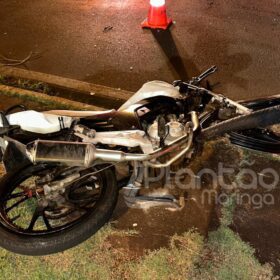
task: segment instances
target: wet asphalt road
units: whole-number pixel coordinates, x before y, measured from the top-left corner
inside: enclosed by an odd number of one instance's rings
[[[236,99],[278,94],[280,90],[280,2],[276,0],[239,0],[233,1],[217,0],[189,1],[191,0],[167,1],[168,12],[177,23],[167,32],[153,32],[141,29],[140,24],[147,14],[149,0],[106,0],[102,1],[90,0],[50,0],[40,1],[0,0],[0,53],[15,58],[23,58],[31,51],[40,53],[42,58],[26,63],[29,69],[88,81],[118,88],[137,90],[145,81],[156,79],[170,81],[180,78],[185,80],[215,63],[219,68],[219,73],[212,79],[213,83],[219,83],[215,90]],[[113,26],[109,32],[102,32],[106,26]]]

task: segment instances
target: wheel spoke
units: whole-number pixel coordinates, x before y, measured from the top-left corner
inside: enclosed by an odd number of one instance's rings
[[[49,221],[44,212],[43,211],[42,218],[43,216],[43,220],[48,230],[49,230],[53,229],[49,222]]]
[[[11,199],[19,197],[26,195],[26,193],[24,192],[17,192],[19,193],[14,193],[9,196],[9,199]]]
[[[15,203],[11,206],[5,209],[7,213],[12,210],[12,209],[16,207],[20,204],[27,200],[29,197],[28,196],[24,196],[23,198]]]
[[[33,215],[30,223],[27,229],[28,231],[32,231],[36,222],[40,216],[40,212],[38,208],[36,208]]]
[[[11,199],[12,199],[24,196],[25,195],[27,194],[24,192],[17,192],[19,193],[10,194],[8,197],[1,199],[1,202],[5,202]]]
[[[21,215],[19,215],[21,214],[17,215],[9,220],[11,220],[11,222],[15,222],[18,218],[20,218]]]

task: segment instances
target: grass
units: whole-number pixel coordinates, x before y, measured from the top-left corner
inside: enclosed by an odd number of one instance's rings
[[[240,239],[240,237],[227,227],[222,226],[217,231],[210,233],[208,241],[205,247],[203,256],[210,259],[203,260],[202,258],[200,271],[195,279],[219,279],[223,280],[230,279],[272,279],[278,279],[273,274],[272,269],[270,265],[261,265],[254,256],[254,249]],[[211,255],[211,258],[207,257]]]
[[[222,211],[221,226],[215,231],[211,232],[206,240],[194,230],[189,231],[182,235],[176,235],[170,238],[170,247],[148,252],[142,257],[135,257],[130,251],[120,248],[116,248],[109,242],[108,237],[129,236],[138,232],[118,231],[109,226],[105,227],[89,240],[77,247],[55,255],[40,257],[32,257],[20,256],[0,249],[0,279],[10,280],[15,279],[21,280],[26,279],[62,279],[106,279],[172,280],[188,279],[203,280],[250,279],[280,279],[274,276],[271,265],[261,265],[254,255],[254,249],[240,239],[228,226],[231,222],[235,202],[231,201]]]
[[[13,86],[24,89],[29,90],[36,91],[41,93],[50,94],[54,94],[53,89],[47,84],[42,82],[32,81],[24,79],[18,79],[11,77],[0,75],[0,84],[11,86]]]
[[[231,224],[234,208],[234,200],[230,200],[228,204],[222,210],[221,226],[217,230],[210,233],[207,240],[204,242],[202,237],[193,230],[181,236],[175,236],[171,238],[170,249],[164,248],[146,255],[140,262],[133,264],[132,275],[132,279],[167,279],[165,280],[174,279],[182,279],[210,280],[214,279],[221,280],[244,279],[242,280],[261,279],[280,279],[273,275],[272,267],[267,264],[262,266],[254,256],[254,249],[246,243],[227,226]]]
[[[96,106],[78,102],[60,97],[54,92],[53,92],[43,83],[34,83],[31,81],[21,80],[17,80],[10,82],[8,78],[2,77],[0,75],[0,84],[2,87],[0,91],[0,95],[5,95],[9,97],[20,98],[22,102],[26,101],[33,102],[38,105],[32,105],[36,108],[44,106],[50,110],[54,109],[75,110],[102,110],[102,108]]]
[[[164,248],[150,253],[141,260],[130,265],[130,271],[131,279],[142,279],[148,280],[153,279],[157,280],[164,279],[190,279],[189,276],[195,271],[200,259],[200,256],[203,250],[204,242],[202,236],[192,230],[180,236],[176,235],[171,238],[170,244],[170,248]]]
[[[114,232],[109,225],[97,233],[94,237],[75,248],[69,250],[65,252],[54,255],[41,257],[34,257],[22,256],[11,253],[4,250],[0,250],[0,279],[32,279],[36,280],[43,279],[110,279],[111,271],[110,269],[113,264],[113,254],[110,253],[110,257],[108,260],[108,247],[106,244],[106,240],[109,235],[114,233]]]

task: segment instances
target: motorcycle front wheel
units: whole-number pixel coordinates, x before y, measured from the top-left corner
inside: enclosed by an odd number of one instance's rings
[[[100,229],[110,218],[117,202],[118,194],[117,182],[114,170],[111,168],[104,168],[97,172],[89,171],[89,174],[83,174],[83,180],[78,180],[72,185],[68,186],[66,190],[59,193],[54,194],[53,199],[48,198],[47,203],[44,197],[44,188],[38,188],[36,182],[60,167],[42,164],[34,166],[28,166],[18,171],[13,171],[3,176],[0,182],[0,246],[10,251],[25,255],[45,255],[59,252],[70,248],[79,244],[87,239]]]
[[[254,111],[247,116],[242,116],[224,121],[218,121],[218,111],[213,111],[204,116],[201,121],[202,131],[206,137],[210,135],[211,136],[219,135],[227,133],[232,144],[246,148],[263,152],[280,154],[280,125],[279,112],[280,98],[273,96],[269,98],[259,99],[243,102],[241,103]],[[267,127],[261,125],[262,123],[268,121],[266,120],[275,122],[275,124]],[[248,123],[252,126],[253,123],[256,127],[249,129],[237,129],[242,127],[246,127]]]

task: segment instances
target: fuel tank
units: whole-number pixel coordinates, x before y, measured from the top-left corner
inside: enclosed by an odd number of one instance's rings
[[[170,84],[165,82],[159,81],[150,81],[152,82],[145,83],[140,90],[135,93],[132,97],[119,108],[117,112],[112,119],[112,122],[115,128],[120,130],[139,129],[145,129],[145,124],[153,122],[156,117],[161,114],[178,114],[178,106],[177,101],[183,98],[182,97],[177,88]]]

